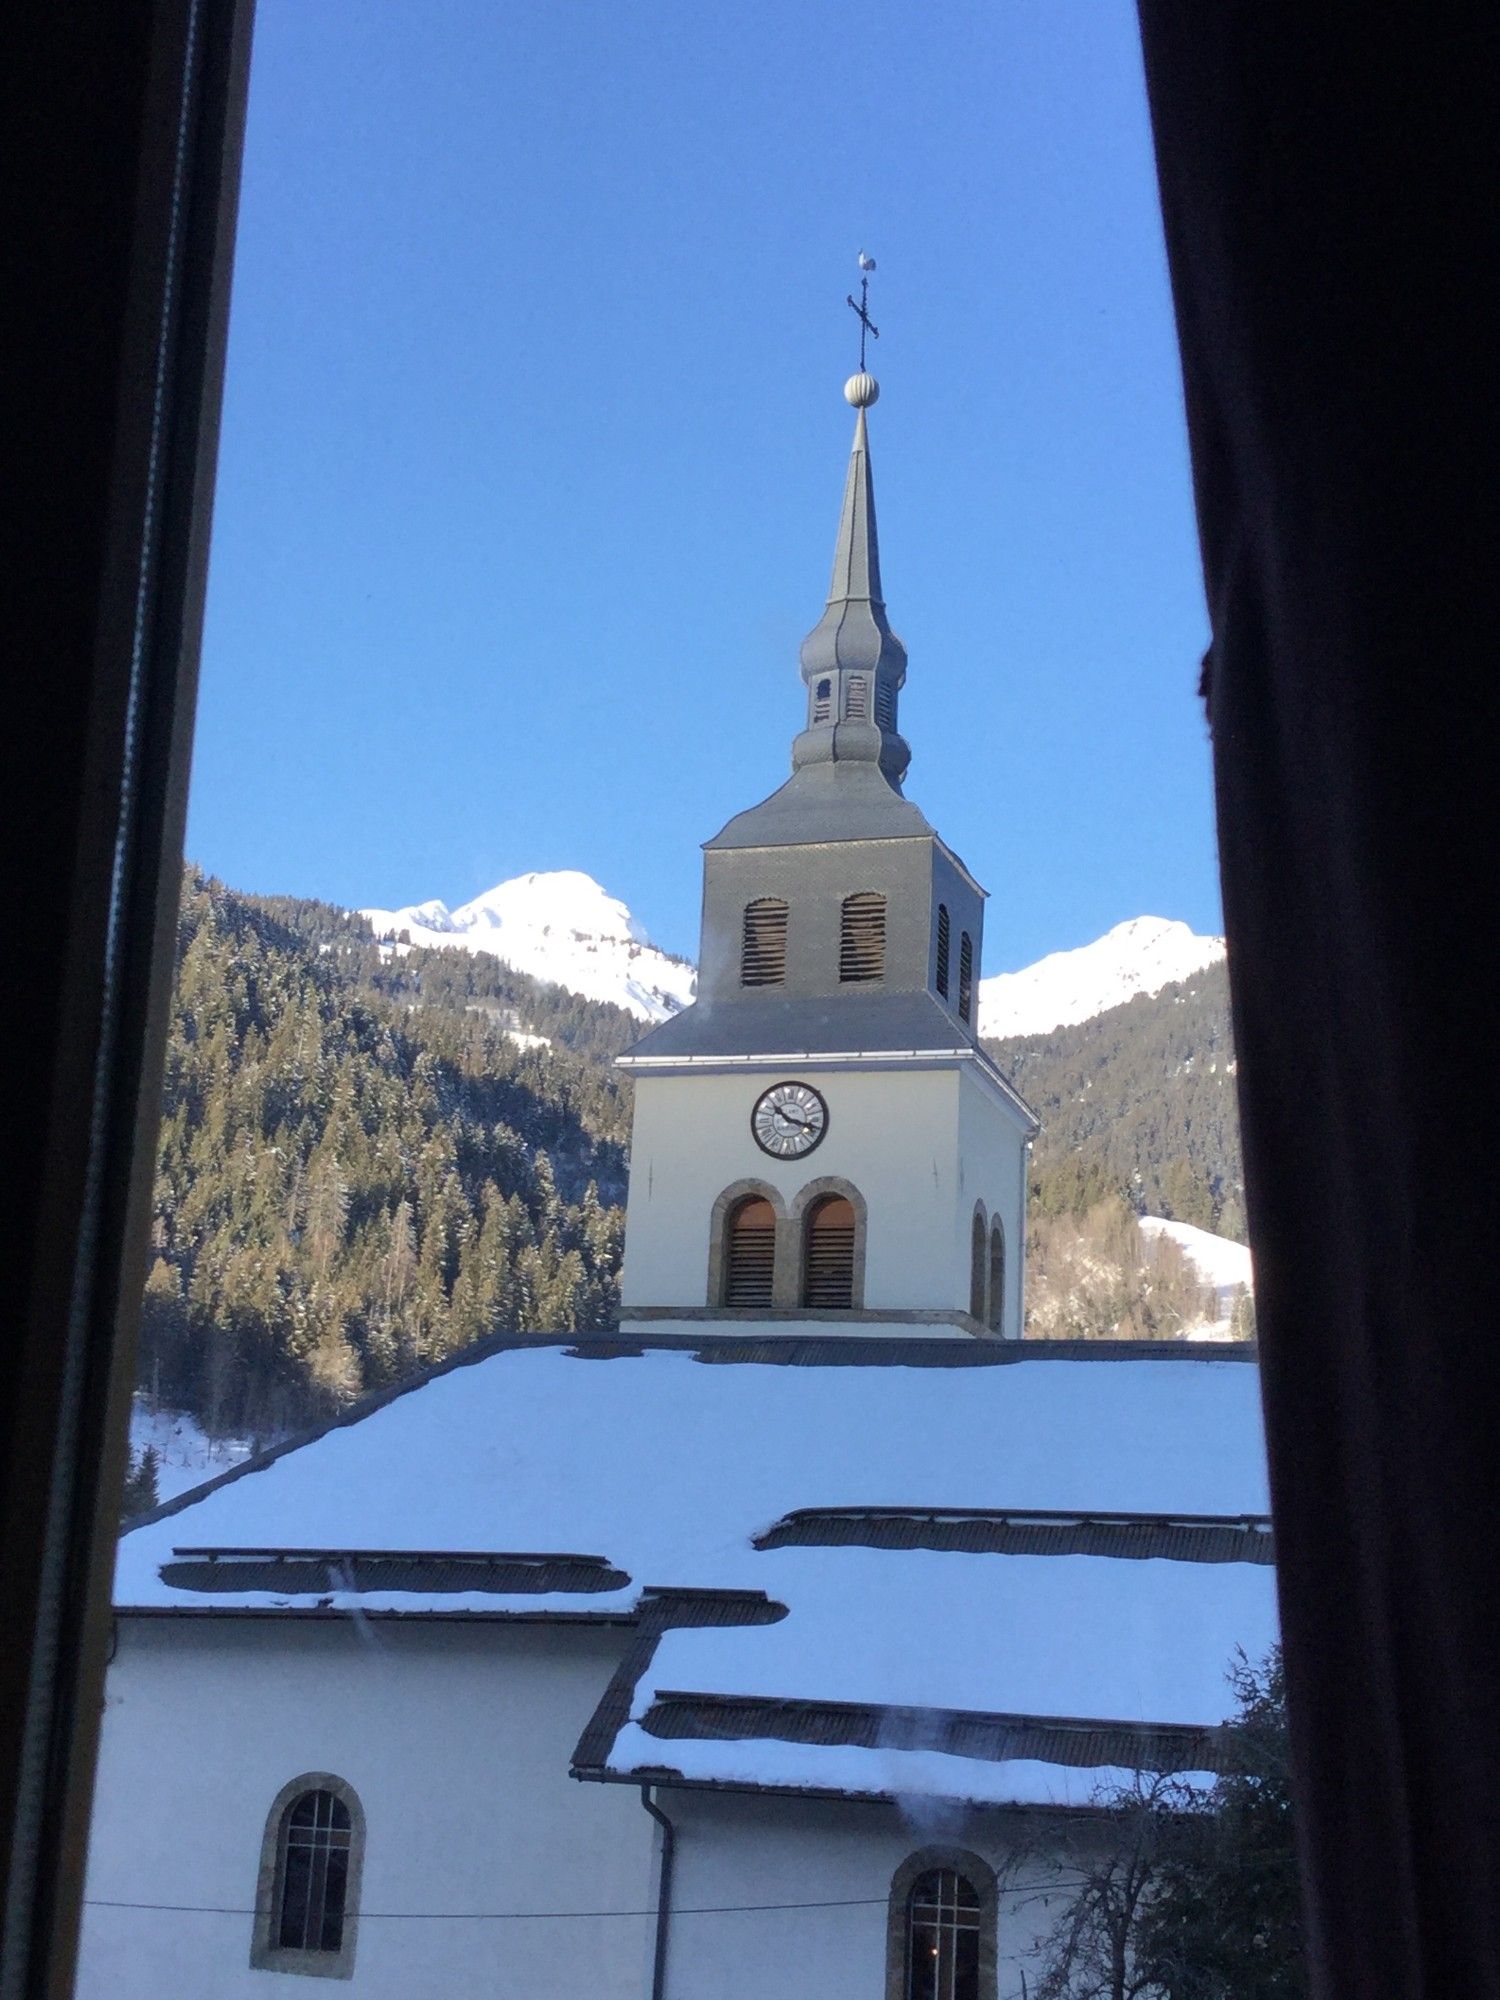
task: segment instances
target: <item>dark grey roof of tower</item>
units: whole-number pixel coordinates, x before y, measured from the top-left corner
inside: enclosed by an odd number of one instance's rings
[[[862,669],[872,673],[883,664],[904,678],[906,651],[889,626],[882,593],[877,528],[865,408],[858,410],[837,541],[828,602],[821,620],[802,644],[801,657],[804,680],[838,669]]]
[[[911,755],[896,726],[895,699],[905,679],[907,652],[889,624],[882,593],[877,525],[865,406],[858,406],[828,599],[824,613],[801,647],[801,674],[810,691],[822,677],[836,680],[836,692],[827,721],[811,722],[793,741],[793,776],[771,797],[735,817],[706,846],[712,848],[792,845],[842,839],[895,838],[928,835],[934,831],[919,809],[901,796],[900,784]],[[871,683],[865,719],[842,719],[842,677],[852,672],[866,675]],[[846,392],[852,396],[858,384],[867,402],[878,392],[869,377],[856,377]],[[889,705],[875,698],[881,687],[890,691]]]

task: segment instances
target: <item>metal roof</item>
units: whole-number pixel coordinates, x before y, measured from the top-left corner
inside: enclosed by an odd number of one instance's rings
[[[639,1724],[647,1734],[665,1740],[775,1740],[821,1746],[845,1745],[867,1749],[931,1751],[988,1762],[1034,1760],[1078,1768],[1116,1767],[1155,1773],[1230,1769],[1224,1730],[1166,1723],[1149,1723],[771,1698],[721,1696],[662,1689]]]
[[[484,1553],[210,1549],[178,1548],[160,1572],[163,1581],[175,1587],[207,1593],[235,1594],[262,1591],[280,1595],[414,1592],[424,1594],[586,1594],[619,1590],[630,1584],[630,1576],[596,1556]]]
[[[754,1540],[756,1549],[853,1546],[1012,1555],[1096,1555],[1130,1560],[1157,1559],[1196,1562],[1244,1562],[1275,1565],[1274,1538],[1268,1516],[1195,1516],[1170,1519],[1138,1514],[1072,1515],[1031,1510],[968,1510],[855,1506],[795,1510]]]

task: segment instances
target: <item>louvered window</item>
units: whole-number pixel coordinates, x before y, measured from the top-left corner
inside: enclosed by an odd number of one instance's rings
[[[846,719],[863,721],[868,719],[868,681],[862,677],[854,677],[849,681],[846,703]]]
[[[971,936],[965,931],[961,936],[960,946],[958,992],[958,1010],[961,1018],[967,1022],[971,1019],[973,992],[973,948]]]
[[[848,1309],[853,1303],[856,1217],[853,1206],[847,1198],[831,1194],[816,1201],[808,1212],[805,1227],[802,1303],[805,1307],[823,1309]]]
[[[282,1821],[278,1903],[275,1942],[278,1949],[336,1954],[342,1948],[352,1835],[351,1816],[343,1801],[327,1790],[306,1791],[286,1808]]]
[[[988,1244],[985,1218],[982,1212],[976,1212],[973,1219],[971,1238],[971,1278],[969,1312],[972,1318],[983,1324],[986,1317],[986,1285]]]
[[[734,1307],[768,1307],[772,1304],[776,1227],[774,1210],[766,1199],[752,1196],[741,1201],[731,1212],[727,1223],[723,1304]]]
[[[953,1869],[935,1869],[921,1875],[911,1889],[907,1908],[904,2000],[979,2000],[979,1949],[981,1913],[980,1898],[968,1879]]]
[[[889,682],[877,680],[875,699],[875,720],[882,729],[895,730],[895,689]]]
[[[886,901],[883,895],[872,892],[860,892],[846,898],[842,904],[839,973],[841,982],[850,983],[878,981],[885,977]]]
[[[997,1218],[991,1225],[989,1245],[988,1302],[988,1327],[997,1334],[1002,1331],[1005,1279],[1005,1252],[1004,1233],[1000,1222]]]
[[[746,905],[743,918],[741,973],[741,985],[752,987],[781,984],[785,981],[788,920],[788,905],[779,898],[760,898]]]
[[[935,983],[938,994],[945,999],[949,997],[950,918],[946,904],[939,904],[937,914]]]
[[[814,724],[826,722],[830,719],[832,711],[832,683],[830,679],[825,678],[819,680],[815,685],[812,718]]]

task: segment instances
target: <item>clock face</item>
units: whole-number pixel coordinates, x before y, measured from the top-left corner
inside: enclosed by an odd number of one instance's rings
[[[764,1092],[755,1105],[751,1121],[753,1135],[763,1151],[775,1158],[791,1159],[805,1156],[819,1144],[828,1127],[828,1108],[821,1094],[806,1084],[788,1081],[776,1084]]]

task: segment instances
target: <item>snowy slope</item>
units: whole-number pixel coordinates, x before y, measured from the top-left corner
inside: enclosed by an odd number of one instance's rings
[[[1253,1294],[1253,1271],[1249,1247],[1193,1225],[1157,1217],[1140,1217],[1139,1230],[1148,1240],[1166,1237],[1177,1243],[1202,1280],[1216,1292],[1217,1318],[1188,1330],[1187,1339],[1231,1338],[1235,1305],[1243,1293]]]
[[[1142,994],[1153,994],[1223,958],[1224,939],[1197,935],[1183,922],[1145,916],[1119,924],[1088,946],[1051,954],[1023,970],[980,981],[979,1019],[982,1034],[993,1037],[1029,1035],[1085,1021]]]
[[[156,1485],[158,1502],[166,1501],[221,1474],[249,1457],[257,1447],[250,1439],[210,1439],[190,1416],[180,1411],[152,1408],[146,1396],[138,1394],[133,1401],[130,1422],[130,1456],[133,1464],[148,1446],[156,1453]]]
[[[696,978],[692,968],[658,950],[624,904],[584,872],[568,870],[527,874],[504,882],[451,911],[437,899],[396,910],[361,910],[379,939],[406,940],[413,946],[454,948],[491,954],[523,973],[597,1001],[615,1003],[645,1021],[663,1021],[691,1001]]]

